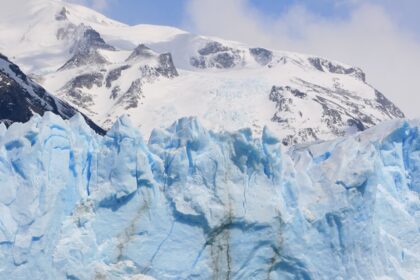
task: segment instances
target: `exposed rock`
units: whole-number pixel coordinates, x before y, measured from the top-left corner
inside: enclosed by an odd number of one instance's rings
[[[230,48],[223,45],[217,42],[208,42],[204,48],[198,50],[198,56],[194,56],[190,58],[190,64],[195,67],[203,69],[210,68],[228,69],[244,63],[241,51]]]
[[[308,59],[312,66],[314,66],[317,70],[336,74],[344,74],[351,75],[363,81],[367,80],[366,79],[365,73],[360,69],[359,68],[351,67],[346,67],[342,65],[334,63],[325,59],[314,57]]]
[[[121,92],[121,88],[118,86],[117,86],[112,89],[112,93],[110,97],[112,99],[116,99],[120,92]]]
[[[106,79],[106,87],[109,88],[112,86],[112,82],[113,82],[119,79],[120,78],[123,71],[128,69],[132,66],[126,65],[119,67],[110,71],[107,76]]]
[[[204,58],[202,57],[191,57],[190,60],[190,64],[195,67],[197,68],[204,69],[206,68],[206,62]]]
[[[269,64],[273,59],[273,53],[270,51],[266,49],[262,48],[250,48],[249,50],[251,55],[254,57],[255,61],[259,63],[260,65],[265,66]]]
[[[7,126],[15,122],[26,122],[35,114],[42,115],[48,111],[58,115],[67,120],[79,112],[70,105],[47,93],[45,89],[38,85],[23,73],[18,66],[9,61],[4,55],[0,54],[0,122],[4,122]],[[87,122],[97,133],[104,134],[104,130],[99,127],[95,123],[85,116],[83,116]]]
[[[379,91],[375,90],[376,100],[379,105],[377,107],[387,114],[388,116],[393,117],[400,118],[404,118],[405,116],[403,112],[381,93]]]
[[[172,57],[170,53],[165,53],[160,55],[159,56],[159,65],[156,69],[159,74],[165,77],[171,78],[179,76],[178,75],[178,73],[173,61]]]
[[[85,74],[78,76],[74,78],[69,82],[67,83],[66,87],[73,88],[85,88],[91,89],[95,84],[97,87],[101,87],[103,82],[104,77],[102,73],[91,73],[89,74]]]
[[[147,59],[154,57],[156,57],[156,53],[144,44],[141,44],[137,46],[126,60],[127,62],[130,61],[140,58]]]
[[[287,145],[295,144],[300,142],[315,141],[323,138],[323,135],[332,134],[337,137],[343,136],[347,133],[361,131],[371,127],[381,122],[383,118],[401,118],[405,116],[399,109],[381,94],[375,91],[376,99],[362,98],[343,89],[338,84],[333,88],[327,88],[306,82],[302,80],[297,80],[297,88],[293,88],[289,86],[273,86],[268,99],[276,103],[276,110],[271,120],[281,125],[282,132],[291,131],[283,139],[283,143]],[[382,117],[377,116],[378,109],[382,113]],[[308,127],[308,123],[312,124]]]
[[[73,55],[58,71],[86,65],[97,65],[109,63],[97,50],[104,50],[115,51],[115,48],[107,44],[102,38],[98,32],[91,28],[87,27],[82,24],[76,28],[78,29],[74,32],[81,33],[76,39],[74,44],[71,48],[70,51]],[[60,36],[64,36],[65,32],[64,31],[60,33]]]
[[[198,51],[199,54],[203,56],[214,54],[231,50],[231,49],[222,45],[221,43],[217,42],[208,42],[205,47],[199,50]]]
[[[74,78],[65,85],[61,90],[64,94],[68,96],[74,104],[83,108],[88,108],[89,105],[91,105],[93,100],[91,96],[82,89],[92,89],[94,86],[101,87],[103,84],[104,77],[102,73],[90,73],[88,74],[83,74],[78,76]]]
[[[55,19],[58,21],[63,21],[68,19],[67,16],[68,12],[66,8],[64,7],[56,14]]]
[[[84,29],[83,35],[82,35],[80,39],[75,42],[70,51],[75,54],[82,53],[86,53],[90,50],[93,49],[97,50],[99,49],[106,50],[115,51],[115,48],[104,41],[98,32],[90,27],[87,27],[82,24],[82,29]]]
[[[125,109],[136,108],[138,107],[138,103],[141,98],[143,97],[142,92],[142,87],[143,83],[141,79],[136,79],[138,80],[133,81],[128,90],[118,99],[117,104],[124,104],[125,108]]]
[[[178,73],[175,66],[173,62],[172,55],[169,53],[158,54],[144,44],[140,44],[139,46],[135,48],[128,58],[125,60],[128,62],[133,62],[138,61],[139,63],[143,62],[151,65],[144,65],[148,67],[142,67],[143,76],[149,76],[147,77],[159,75],[169,78],[172,78],[178,76]],[[154,66],[153,60],[156,60],[158,66]]]

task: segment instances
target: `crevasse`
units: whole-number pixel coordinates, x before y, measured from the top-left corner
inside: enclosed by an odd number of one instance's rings
[[[182,118],[166,130],[154,130],[147,144],[126,117],[120,118],[105,136],[98,136],[85,123],[80,114],[66,122],[49,112],[42,117],[35,116],[27,123],[0,128],[0,279],[310,279],[415,279],[420,273],[420,140],[417,122],[394,121],[352,136],[332,141],[296,146],[286,151],[266,128],[261,139],[254,139],[248,129],[230,133],[214,133],[203,128],[195,118]]]

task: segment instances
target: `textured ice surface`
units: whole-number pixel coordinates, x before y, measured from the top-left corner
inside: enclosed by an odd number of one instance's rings
[[[167,130],[154,130],[147,144],[126,118],[119,119],[105,137],[97,136],[85,123],[80,115],[67,122],[48,112],[44,117],[35,117],[25,124],[15,123],[8,129],[0,127],[0,279],[300,279],[416,279],[420,273],[420,140],[417,123],[400,121],[391,122],[359,134],[334,141],[295,147],[288,151],[265,129],[261,139],[253,139],[249,129],[231,133],[213,133],[204,129],[195,118],[182,118]]]

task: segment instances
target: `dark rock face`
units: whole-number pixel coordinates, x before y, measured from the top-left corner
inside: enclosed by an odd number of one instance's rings
[[[131,61],[140,58],[151,58],[155,56],[155,54],[150,48],[143,44],[139,44],[141,45],[137,46],[126,60],[127,61]]]
[[[354,127],[359,131],[363,131],[367,129],[364,125],[362,121],[360,120],[354,119],[351,119],[347,120],[347,123],[349,127]]]
[[[58,21],[64,21],[68,19],[67,16],[68,12],[66,8],[64,7],[63,7],[60,12],[56,14],[55,19]]]
[[[142,62],[142,60],[151,60],[156,59],[158,63],[158,66],[151,66],[144,68],[142,72],[144,76],[163,76],[168,78],[172,78],[178,76],[177,70],[173,62],[172,55],[169,53],[158,54],[145,45],[141,44],[135,48],[128,58],[125,60],[128,62],[132,62],[136,61]]]
[[[226,47],[221,44],[217,42],[209,42],[205,47],[199,50],[198,51],[199,54],[203,56],[214,54],[222,52],[225,52],[230,50],[230,48]]]
[[[190,60],[190,64],[194,67],[202,69],[205,69],[206,67],[206,62],[204,58],[202,57],[191,57]]]
[[[91,64],[106,64],[107,62],[108,61],[95,50],[89,50],[88,52],[84,53],[80,53],[74,56],[63,65],[62,67],[58,69],[59,71],[73,68]]]
[[[116,49],[112,46],[107,44],[102,38],[98,32],[93,29],[89,27],[85,27],[85,30],[82,37],[78,40],[75,43],[71,49],[71,52],[76,54],[79,53],[87,53],[89,50],[94,49],[96,50],[99,49],[114,51]]]
[[[7,126],[14,122],[25,122],[29,120],[32,116],[34,112],[40,114],[50,108],[46,108],[45,104],[40,104],[40,102],[34,102],[38,104],[27,103],[27,99],[25,97],[29,95],[28,93],[24,92],[19,84],[14,80],[10,78],[3,73],[0,73],[0,122],[4,122]],[[23,92],[23,96],[19,93]]]
[[[115,100],[121,91],[121,88],[119,86],[115,86],[112,90],[110,98]]]
[[[378,104],[377,108],[381,109],[384,112],[389,116],[391,117],[404,118],[405,116],[403,112],[388,99],[381,93],[375,89],[376,101]]]
[[[141,98],[143,97],[142,92],[142,87],[143,83],[142,79],[138,79],[134,81],[133,81],[128,90],[118,99],[117,104],[124,104],[125,108],[125,109],[136,108],[138,107],[138,103]]]
[[[119,79],[120,78],[123,71],[129,69],[130,67],[129,65],[125,65],[120,67],[119,67],[110,71],[107,76],[106,79],[106,86],[107,88],[111,88],[113,82]]]
[[[337,74],[344,74],[351,75],[365,82],[366,78],[365,74],[361,69],[352,67],[347,68],[341,65],[335,64],[330,61],[321,58],[317,58],[313,57],[308,59],[311,65],[317,69],[318,70],[323,72],[327,72]]]
[[[217,68],[232,68],[236,65],[235,62],[235,55],[228,53],[224,52],[226,53],[221,53],[216,55],[214,59],[215,64]]]
[[[170,54],[163,54],[158,56],[159,64],[156,68],[148,65],[144,65],[140,67],[141,77],[133,81],[130,86],[128,90],[120,96],[119,95],[121,90],[118,86],[113,88],[111,96],[112,100],[118,98],[117,104],[124,104],[124,109],[136,108],[140,100],[144,97],[142,88],[144,84],[149,83],[153,83],[160,77],[172,78],[178,76],[177,71],[173,64],[172,59]]]
[[[202,49],[198,50],[198,56],[190,57],[190,64],[197,68],[203,69],[210,68],[227,69],[232,68],[238,65],[243,63],[243,59],[241,55],[241,51],[230,48],[223,45],[217,42],[209,42]]]
[[[156,69],[157,72],[161,75],[165,77],[171,78],[179,76],[178,75],[178,73],[173,61],[172,57],[170,53],[166,53],[159,55],[159,65]]]
[[[345,132],[342,128],[347,124],[347,120],[344,122],[343,118],[348,116],[345,113],[346,108],[339,105],[327,99],[320,96],[316,96],[313,100],[321,105],[322,109],[322,122],[326,124],[326,125],[335,135],[339,136],[343,136]]]
[[[87,93],[83,92],[84,88],[88,89],[92,89],[93,86],[102,87],[104,78],[104,75],[101,73],[90,73],[88,74],[83,74],[78,76],[74,78],[65,85],[62,90],[66,95],[70,97],[71,101],[78,106],[85,108],[87,108],[87,106],[92,104],[93,100]]]
[[[90,89],[95,85],[101,88],[104,77],[102,73],[92,73],[90,74],[85,74],[78,76],[71,80],[68,84],[71,88],[81,88],[85,87],[89,89]]]
[[[390,119],[403,118],[404,114],[391,102],[378,92],[375,91],[376,98],[363,98],[345,90],[336,85],[335,88],[327,88],[306,82],[302,80],[298,80],[299,88],[277,86],[273,86],[268,98],[276,104],[276,111],[271,120],[282,126],[282,128],[292,132],[285,136],[282,144],[291,145],[301,142],[315,141],[319,139],[323,139],[323,133],[332,134],[336,136],[342,136],[349,132],[362,131],[375,125],[387,118]],[[320,123],[315,127],[305,127],[308,120],[315,120],[315,123]],[[311,107],[311,111],[301,111]],[[320,118],[318,121],[313,118]],[[313,116],[314,112],[317,116]]]
[[[58,70],[63,70],[86,65],[93,64],[99,65],[109,63],[98,51],[99,49],[114,51],[115,48],[107,44],[102,38],[98,32],[91,28],[82,25],[77,28],[81,30],[82,35],[78,38],[76,40],[70,51],[74,55]]]
[[[304,142],[315,141],[319,140],[315,131],[315,129],[311,128],[303,128],[298,131],[297,134],[293,135],[288,135],[282,139],[282,144],[286,146],[289,146],[294,145],[299,143],[298,139],[302,139]]]
[[[292,99],[285,96],[284,96],[283,92],[288,89],[281,87],[279,87],[273,86],[270,93],[269,98],[272,101],[276,103],[276,107],[277,111],[273,117],[272,120],[273,121],[281,123],[283,122],[287,122],[287,119],[283,119],[281,116],[282,111],[283,112],[291,112],[290,106],[289,105],[293,103]]]
[[[249,50],[251,55],[253,56],[256,62],[263,66],[265,66],[269,64],[273,59],[273,53],[270,51],[266,49],[262,48],[250,48]]]
[[[109,92],[109,98],[116,101],[115,105],[121,105],[128,109],[137,107],[140,100],[144,97],[142,88],[145,84],[154,82],[161,77],[172,78],[179,76],[177,70],[174,64],[170,53],[159,54],[142,44],[135,48],[131,54],[125,61],[126,65],[120,65],[113,69],[105,66],[100,71],[91,73],[87,72],[74,78],[65,85],[60,91],[60,93],[66,95],[72,103],[87,110],[94,104],[94,97],[89,90],[95,87],[102,87]],[[137,75],[135,79],[129,81],[130,87],[126,90],[124,83],[129,82],[124,80],[123,84],[118,82],[123,75],[123,72],[131,69],[131,74]],[[97,46],[101,46],[102,42],[98,42]],[[95,34],[93,37],[98,38]]]
[[[142,88],[144,84],[155,82],[159,77],[172,78],[177,77],[178,73],[173,61],[170,53],[158,54],[143,44],[142,44],[135,48],[128,58],[125,61],[131,65],[125,65],[110,71],[106,78],[106,88],[112,88],[110,99],[117,100],[116,104],[123,105],[125,109],[136,108],[143,97],[143,90]],[[133,67],[139,67],[139,78],[135,79],[124,93],[119,86],[112,87],[112,83],[120,78],[122,74],[122,72]]]
[[[60,116],[64,119],[69,119],[79,111],[68,104],[50,95],[40,86],[35,83],[22,72],[19,67],[11,62],[4,56],[0,54],[0,121],[8,125],[15,122],[26,122],[36,113],[42,115],[46,112],[50,111]],[[83,116],[90,127],[100,134],[104,134],[106,132],[88,118]]]

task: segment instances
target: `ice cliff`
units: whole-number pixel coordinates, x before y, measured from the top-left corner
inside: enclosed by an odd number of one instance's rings
[[[195,118],[182,118],[166,130],[154,130],[147,144],[126,118],[120,118],[106,136],[98,136],[85,123],[79,114],[66,122],[49,112],[42,117],[35,116],[28,123],[0,127],[0,279],[253,279],[416,279],[420,273],[420,139],[417,122],[393,121],[355,135],[333,141],[297,146],[288,150],[265,128],[261,139],[254,139],[249,129],[230,133],[215,133],[204,129]]]

